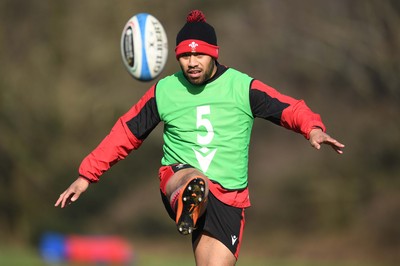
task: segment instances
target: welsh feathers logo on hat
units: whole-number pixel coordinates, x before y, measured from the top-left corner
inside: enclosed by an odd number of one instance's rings
[[[183,53],[200,53],[208,55],[216,59],[218,58],[218,52],[219,48],[217,44],[217,39],[216,34],[214,29],[211,25],[207,23],[204,15],[201,11],[197,10],[193,10],[187,15],[186,23],[179,32],[176,39],[176,46],[175,50],[177,60]]]

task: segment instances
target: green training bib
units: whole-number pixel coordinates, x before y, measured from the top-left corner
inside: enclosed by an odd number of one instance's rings
[[[156,88],[156,101],[161,120],[164,122],[164,140],[162,164],[167,165],[175,163],[187,163],[202,171],[208,178],[219,183],[226,189],[241,189],[247,187],[248,171],[248,155],[251,131],[254,119],[250,108],[249,93],[251,78],[247,75],[233,69],[229,69],[215,80],[203,86],[195,86],[189,83],[180,72],[159,81]]]

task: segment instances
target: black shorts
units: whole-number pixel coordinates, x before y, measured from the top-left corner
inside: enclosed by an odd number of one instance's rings
[[[237,259],[239,253],[245,221],[244,212],[244,208],[238,208],[226,205],[220,201],[210,192],[208,196],[208,202],[206,212],[197,222],[197,229],[193,233],[192,244],[204,230],[209,233],[225,245],[235,256]]]
[[[197,227],[192,234],[192,243],[194,243],[200,235],[205,231],[225,245],[234,255],[237,259],[239,254],[245,222],[244,208],[239,208],[230,206],[223,203],[214,196],[210,190],[208,197],[207,207],[205,213],[198,219],[196,227]],[[170,206],[169,199],[161,192],[162,199],[165,207],[170,217],[175,221],[175,213]]]

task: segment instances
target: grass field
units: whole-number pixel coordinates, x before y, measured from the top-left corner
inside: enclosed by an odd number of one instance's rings
[[[52,264],[45,263],[36,252],[31,250],[9,249],[2,249],[0,253],[0,265],[5,266],[47,266],[51,265],[64,266],[82,266],[88,264],[76,263],[69,263],[67,262]],[[355,263],[345,262],[341,263],[337,262],[320,262],[285,260],[264,259],[247,257],[242,257],[237,264],[239,266],[265,266],[269,265],[274,266],[373,266],[372,264],[368,265],[361,263]],[[149,253],[145,254],[141,254],[134,263],[129,265],[148,266],[183,266],[194,265],[194,259],[190,256],[179,254],[174,255],[166,253]]]
[[[194,261],[192,255],[186,246],[183,251],[176,246],[170,246],[158,245],[154,249],[145,244],[136,250],[136,262],[128,265],[145,266],[183,266],[194,265]],[[384,264],[369,263],[361,262],[352,262],[346,261],[342,262],[336,261],[317,261],[289,259],[278,259],[268,258],[266,256],[243,254],[236,265],[241,266],[325,266],[384,266]],[[87,264],[62,262],[64,263],[51,264],[45,263],[41,258],[37,250],[33,248],[9,247],[2,246],[0,249],[0,266],[47,266],[51,265],[64,266],[78,266],[89,265]]]

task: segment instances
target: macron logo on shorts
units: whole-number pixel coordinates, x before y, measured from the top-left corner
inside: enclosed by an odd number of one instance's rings
[[[236,235],[231,235],[232,245],[233,246],[234,246],[238,238]]]

